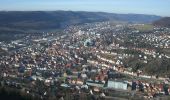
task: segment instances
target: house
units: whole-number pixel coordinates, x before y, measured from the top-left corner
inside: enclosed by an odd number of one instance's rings
[[[104,87],[104,83],[97,81],[93,81],[89,80],[87,82],[86,80],[86,84],[89,86],[98,87]]]

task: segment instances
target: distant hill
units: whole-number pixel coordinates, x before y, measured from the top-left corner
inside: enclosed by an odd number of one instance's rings
[[[3,33],[16,33],[33,32],[45,30],[49,30],[59,28],[64,28],[69,25],[72,25],[86,23],[102,21],[123,21],[133,23],[152,23],[152,22],[161,18],[160,16],[151,15],[135,14],[121,14],[109,13],[99,12],[95,12],[69,11],[1,11],[0,14],[0,34]]]
[[[161,19],[154,22],[153,24],[157,26],[169,27],[170,29],[170,17],[165,17]]]

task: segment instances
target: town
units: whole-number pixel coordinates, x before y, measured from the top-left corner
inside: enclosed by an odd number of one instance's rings
[[[0,42],[0,55],[1,53],[0,62],[0,88],[4,87],[8,89],[15,89],[24,94],[28,95],[37,100],[39,99],[44,100],[92,100],[139,100],[156,99],[169,100],[170,84],[170,72],[169,68],[170,64],[170,28],[162,27],[158,27],[148,24],[140,24],[122,23],[109,21],[103,22],[86,23],[82,25],[73,25],[57,32],[47,32],[31,34],[17,40],[13,40],[9,42]]]

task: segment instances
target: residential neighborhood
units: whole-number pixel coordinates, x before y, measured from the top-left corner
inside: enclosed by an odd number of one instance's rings
[[[0,42],[1,53],[0,62],[0,87],[13,88],[23,92],[39,99],[46,100],[48,99],[53,100],[57,99],[58,100],[132,100],[153,99],[168,98],[170,90],[170,76],[169,72],[170,60],[170,28],[152,26],[149,30],[144,28],[146,24],[113,23],[115,22],[106,21],[106,22],[87,23],[82,25],[77,25],[71,26],[57,33],[48,33],[44,32],[40,35],[32,34],[21,39],[8,42]]]

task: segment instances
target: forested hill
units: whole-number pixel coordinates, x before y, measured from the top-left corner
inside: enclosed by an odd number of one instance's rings
[[[99,12],[95,12],[71,11],[1,11],[0,14],[0,34],[3,33],[16,33],[29,32],[33,32],[39,30],[47,30],[59,28],[63,28],[69,25],[73,25],[77,24],[93,22],[104,21],[110,21],[108,20],[115,21],[122,21],[134,23],[150,23],[157,20],[161,18],[160,16],[151,15],[135,14],[121,14],[109,13]]]
[[[157,26],[168,27],[170,28],[170,17],[165,17],[161,19],[154,22],[153,24]]]

